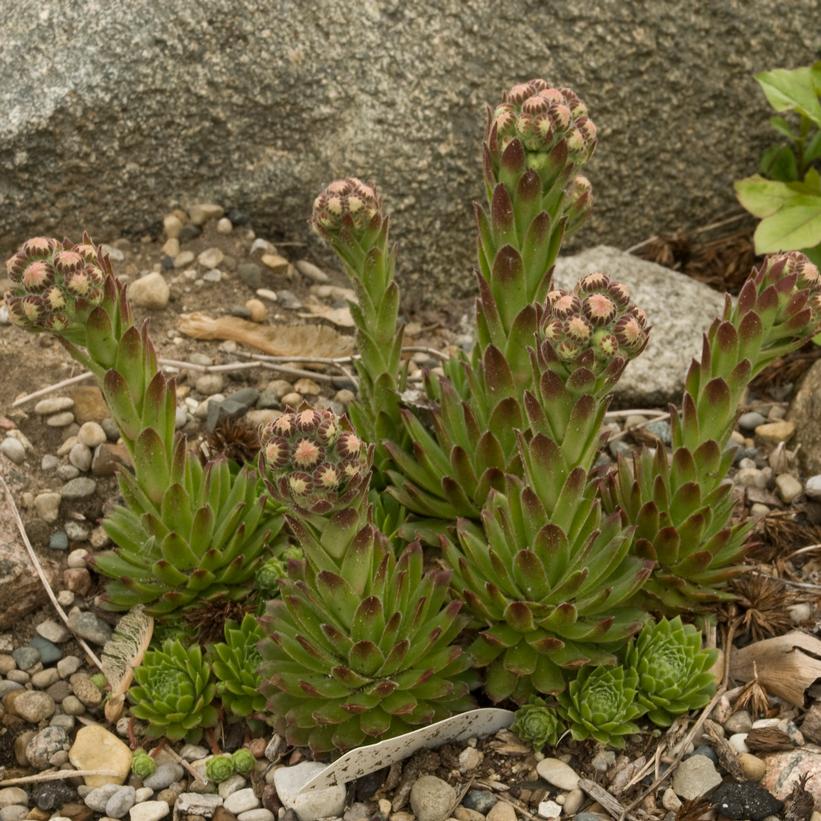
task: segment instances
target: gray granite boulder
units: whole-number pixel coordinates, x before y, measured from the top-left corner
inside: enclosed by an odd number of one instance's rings
[[[809,474],[821,474],[821,361],[816,361],[803,378],[791,405],[788,418],[796,424],[795,438],[790,446],[801,445],[799,456]]]
[[[615,391],[615,402],[621,406],[635,405],[641,407],[679,401],[688,367],[692,358],[700,355],[702,335],[714,317],[722,311],[723,296],[707,286],[682,274],[608,246],[598,246],[577,255],[558,259],[554,275],[554,283],[563,288],[570,288],[585,274],[597,271],[603,272],[626,285],[635,303],[646,311],[652,329],[648,346],[643,353],[629,364]]]
[[[770,66],[810,64],[817,44],[817,1],[685,4],[672,0],[630,4],[619,0],[572,4],[555,0],[413,0],[319,0],[310,4],[276,0],[3,0],[0,20],[0,252],[35,232],[78,234],[84,226],[103,241],[124,232],[158,231],[162,214],[173,204],[215,200],[250,215],[260,235],[314,243],[305,224],[314,196],[329,179],[352,173],[378,182],[394,215],[404,293],[412,303],[439,301],[472,292],[473,226],[470,201],[482,193],[479,157],[484,107],[513,83],[538,75],[575,88],[588,103],[602,141],[589,169],[597,197],[594,215],[578,243],[606,242],[626,247],[659,231],[704,224],[735,206],[731,181],[754,171],[761,147],[774,138],[766,123],[768,108],[751,74]]]

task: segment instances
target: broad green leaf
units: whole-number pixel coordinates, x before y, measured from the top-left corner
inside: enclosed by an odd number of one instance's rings
[[[821,64],[817,63],[815,65],[791,70],[777,69],[756,74],[755,78],[760,84],[769,103],[776,111],[795,110],[810,118],[816,125],[821,126],[821,103],[819,103],[817,85],[821,71]]]
[[[771,126],[789,139],[794,141],[797,137],[797,136],[785,118],[777,115],[773,116],[769,121]]]
[[[763,218],[774,214],[799,194],[789,187],[787,183],[765,179],[758,174],[744,179],[736,181],[734,185],[737,197],[742,206],[756,217]]]
[[[798,165],[795,154],[791,147],[784,145],[775,145],[763,152],[759,164],[759,169],[766,178],[776,181],[792,182],[798,179]]]
[[[809,248],[821,243],[821,196],[800,195],[794,198],[780,210],[762,220],[754,234],[756,253],[760,254]]]
[[[803,160],[805,165],[809,165],[817,160],[821,159],[821,130],[818,130],[808,142],[804,148],[803,155]]]

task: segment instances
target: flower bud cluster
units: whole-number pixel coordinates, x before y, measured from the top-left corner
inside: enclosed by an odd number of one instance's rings
[[[381,203],[375,189],[355,177],[349,177],[331,182],[314,201],[312,219],[313,226],[321,234],[334,234],[346,226],[360,232],[369,228],[380,211]]]
[[[806,255],[798,250],[784,253],[768,256],[758,274],[759,288],[763,285],[775,284],[781,295],[781,302],[785,304],[787,313],[796,312],[801,306],[795,299],[800,294],[806,296],[806,305],[810,308],[811,314],[810,325],[817,330],[821,325],[821,274],[816,266]],[[779,281],[786,285],[793,277],[794,282],[789,290],[778,286]],[[810,333],[816,332],[811,329]]]
[[[641,353],[649,340],[646,314],[631,301],[626,287],[602,273],[592,273],[580,279],[573,291],[555,290],[548,293],[544,308],[540,334],[550,345],[560,360],[571,363],[588,351],[592,351],[597,361],[607,363],[618,357],[628,361]]]
[[[10,319],[13,323],[31,330],[61,332],[76,323],[83,323],[91,309],[102,302],[104,290],[103,286],[109,263],[98,247],[88,242],[80,244],[43,237],[35,237],[23,243],[15,254],[6,261],[6,272],[14,287],[4,295]]]
[[[502,152],[513,139],[520,140],[527,152],[548,153],[564,139],[569,156],[574,163],[581,164],[589,158],[595,149],[597,129],[588,116],[587,107],[570,88],[553,88],[543,79],[534,79],[528,82],[515,85],[503,95],[503,102],[492,112],[491,129],[495,129],[497,141]]]
[[[370,474],[372,455],[371,450],[352,432],[346,429],[345,421],[330,411],[305,408],[296,412],[284,414],[265,427],[261,432],[263,474],[272,495],[299,510],[312,513],[326,513],[345,507],[367,486]]]

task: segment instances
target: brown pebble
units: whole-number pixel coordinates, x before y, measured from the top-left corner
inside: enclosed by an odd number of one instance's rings
[[[517,821],[516,811],[512,805],[505,801],[500,800],[491,808],[486,817],[488,821]]]
[[[63,574],[63,583],[65,588],[81,596],[85,596],[91,590],[91,578],[87,569],[83,568],[67,568]]]
[[[246,301],[245,306],[249,313],[251,320],[258,323],[264,322],[268,314],[267,308],[261,300],[257,299],[250,299]]]
[[[766,766],[763,760],[749,753],[742,753],[737,757],[746,778],[752,781],[759,781],[764,775],[766,770]]]

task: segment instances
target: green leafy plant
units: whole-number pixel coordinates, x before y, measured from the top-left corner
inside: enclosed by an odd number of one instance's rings
[[[729,442],[739,402],[750,381],[772,362],[806,342],[818,328],[821,315],[821,278],[816,267],[802,254],[793,252],[771,257],[752,273],[734,302],[727,296],[722,317],[715,320],[706,334],[700,361],[693,361],[687,376],[681,410],[672,409],[672,456],[662,445],[638,451],[632,459],[622,457],[600,487],[605,510],[620,513],[627,523],[635,526],[634,552],[655,562],[657,568],[643,589],[649,606],[673,614],[701,608],[731,596],[725,589],[726,581],[743,570],[742,564],[750,523],[732,521],[733,503],[726,477],[734,455]]]
[[[556,705],[547,703],[544,699],[537,698],[532,701],[521,706],[516,712],[511,729],[519,738],[532,746],[534,750],[538,752],[546,746],[555,746],[564,730],[564,725]]]
[[[782,251],[802,250],[817,264],[821,264],[821,126],[821,61],[809,66],[791,70],[777,69],[756,74],[756,78],[772,108],[778,113],[770,119],[770,123],[786,141],[769,148],[761,158],[760,174],[736,182],[735,187],[739,201],[748,211],[761,220],[755,234],[756,252],[760,254]]]
[[[263,635],[256,618],[250,614],[246,614],[239,626],[231,622],[226,623],[224,628],[225,642],[212,645],[209,649],[209,657],[214,674],[218,681],[217,692],[224,708],[237,716],[244,717],[260,713],[265,707],[265,697],[259,692],[260,680],[258,669],[261,658],[257,646]]]
[[[603,744],[618,748],[624,747],[626,735],[638,733],[641,728],[634,722],[645,710],[637,701],[638,674],[633,670],[617,667],[584,667],[569,685],[567,690],[559,696],[561,712],[569,726],[573,738],[580,740],[592,738]]]
[[[702,649],[701,633],[693,626],[683,624],[679,616],[672,620],[663,619],[646,624],[639,635],[629,644],[625,654],[625,666],[638,674],[638,700],[651,720],[659,726],[669,726],[675,717],[706,705],[715,691],[716,681],[711,669],[717,657],[717,651]]]
[[[243,747],[236,750],[231,754],[232,761],[236,772],[242,775],[248,775],[254,770],[256,763],[256,759],[249,749]]]
[[[235,764],[231,754],[222,754],[213,756],[206,761],[205,768],[205,774],[207,779],[212,782],[218,784],[230,778],[235,772]]]
[[[144,780],[154,774],[157,768],[157,764],[154,758],[147,753],[142,748],[138,748],[133,754],[131,766],[131,772],[140,779]]]
[[[448,601],[449,573],[440,571],[424,572],[420,544],[408,544],[397,558],[389,549],[386,537],[373,526],[366,491],[372,451],[344,427],[344,423],[328,411],[305,410],[282,416],[262,432],[267,484],[275,499],[290,506],[289,524],[304,546],[306,561],[290,563],[288,579],[281,582],[281,597],[269,603],[263,627],[267,635],[261,645],[263,686],[276,727],[293,745],[309,745],[316,753],[348,749],[372,739],[385,738],[448,716],[470,707],[470,659],[454,641],[463,627],[460,601]]]
[[[136,326],[123,284],[113,276],[108,257],[85,236],[81,245],[44,238],[28,239],[6,264],[13,287],[5,296],[12,322],[31,331],[53,333],[73,357],[96,376],[134,465],[134,472],[120,471],[118,484],[125,504],[112,510],[103,525],[118,549],[94,556],[93,566],[111,579],[101,604],[120,611],[142,603],[151,614],[164,614],[199,601],[221,597],[236,599],[244,597],[253,586],[254,574],[282,525],[281,515],[258,492],[256,472],[249,466],[233,474],[225,459],[203,466],[175,433],[175,384],[162,373],[145,324]]]
[[[215,726],[218,718],[217,709],[213,704],[216,694],[216,686],[212,679],[210,666],[204,659],[200,646],[185,647],[178,641],[166,641],[160,649],[148,651],[135,672],[136,685],[131,687],[128,693],[132,715],[149,723],[146,731],[150,738],[163,737],[173,740],[183,739],[194,744],[200,739],[203,729]]]

